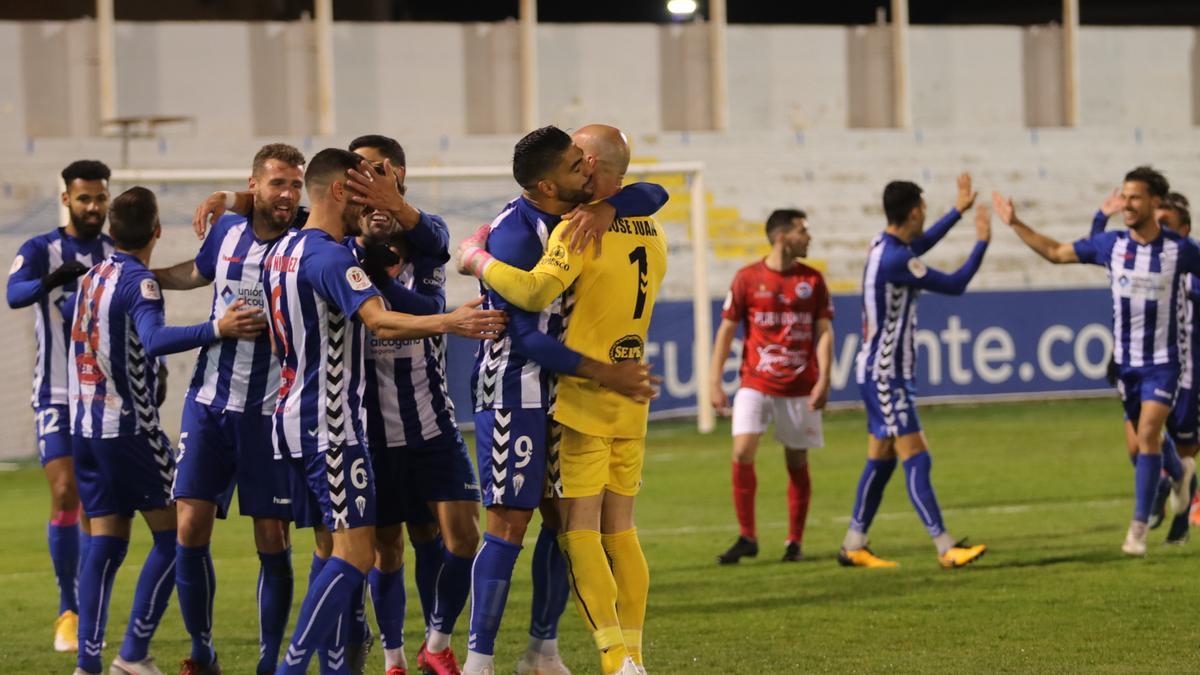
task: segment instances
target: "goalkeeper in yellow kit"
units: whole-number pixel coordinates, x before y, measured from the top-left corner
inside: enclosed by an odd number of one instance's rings
[[[576,606],[594,636],[604,673],[642,674],[642,634],[650,576],[633,521],[634,501],[641,485],[649,400],[631,400],[583,378],[559,375],[553,417],[562,427],[557,480],[554,485],[565,527],[558,540],[568,560]],[[572,250],[564,223],[553,230],[542,259],[532,271],[521,270],[491,258],[483,248],[486,228],[460,245],[460,271],[475,275],[511,303],[528,311],[539,311],[565,292],[566,346],[599,361],[642,360],[653,307],[666,270],[666,242],[661,226],[650,217],[616,219],[603,236],[587,243],[585,251]],[[594,198],[605,198],[619,189],[630,159],[628,143],[619,129],[603,125],[586,125],[572,136],[593,166]]]

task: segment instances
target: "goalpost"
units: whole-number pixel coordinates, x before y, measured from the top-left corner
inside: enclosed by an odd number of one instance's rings
[[[674,175],[683,177],[687,196],[686,222],[683,229],[690,242],[685,248],[670,240],[668,281],[675,280],[674,299],[691,298],[693,313],[692,379],[696,394],[697,430],[707,433],[715,428],[715,415],[708,386],[713,328],[708,273],[708,238],[704,181],[704,164],[700,162],[631,163],[626,176]],[[420,205],[431,199],[446,206],[430,210],[444,216],[450,225],[452,243],[466,236],[481,222],[486,222],[515,194],[510,165],[446,166],[408,167],[405,180],[411,194],[421,193]],[[144,184],[158,189],[165,223],[168,210],[161,202],[173,198],[164,193],[183,191],[172,217],[191,219],[190,212],[208,192],[244,185],[247,175],[246,168],[163,168],[159,169],[114,169],[111,180],[113,184]],[[678,281],[688,278],[687,270],[678,269],[679,264],[690,265],[690,281],[680,285]],[[62,221],[66,221],[65,207],[61,207]],[[444,186],[449,182],[456,184],[452,190]],[[454,295],[453,282],[447,289]],[[462,189],[469,195],[457,194]]]

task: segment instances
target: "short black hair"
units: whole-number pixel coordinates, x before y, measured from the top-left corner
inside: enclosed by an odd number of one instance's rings
[[[807,215],[803,210],[787,208],[774,210],[769,216],[766,222],[765,228],[765,232],[768,242],[773,243],[778,232],[791,227],[794,219],[806,219]]]
[[[350,151],[339,148],[326,148],[315,155],[308,163],[304,178],[310,192],[316,187],[327,187],[337,180],[343,180],[347,178],[346,172],[351,169],[356,169],[363,160],[360,156]]]
[[[923,190],[916,184],[909,181],[892,181],[885,187],[883,195],[883,208],[889,224],[898,225],[903,224],[912,210],[921,204]]]
[[[559,128],[552,125],[534,130],[519,140],[514,148],[513,161],[513,176],[517,183],[527,190],[535,190],[537,183],[555,168],[563,152],[569,149],[573,143],[571,137]]]
[[[1183,194],[1176,192],[1170,192],[1162,203],[1162,207],[1170,209],[1174,211],[1179,215],[1181,223],[1185,225],[1191,225],[1189,200]]]
[[[267,161],[272,160],[280,161],[292,167],[300,167],[305,165],[305,158],[302,152],[293,146],[281,143],[266,144],[258,150],[252,162],[252,174],[256,176],[263,170]]]
[[[62,170],[61,175],[65,186],[69,187],[74,180],[81,179],[86,181],[97,180],[109,181],[112,172],[107,165],[97,160],[76,160]]]
[[[1146,186],[1151,195],[1161,198],[1166,198],[1170,190],[1169,183],[1163,174],[1147,165],[1137,167],[1125,175],[1124,181],[1129,182],[1143,182]]]
[[[377,134],[368,134],[356,138],[349,143],[348,150],[353,151],[364,147],[377,149],[394,165],[400,167],[406,167],[406,157],[404,149],[399,142],[392,138]]]
[[[134,186],[119,195],[112,201],[109,211],[110,229],[111,235],[118,247],[125,250],[138,250],[144,248],[153,239],[158,221],[158,207],[156,197],[152,191],[142,186]]]

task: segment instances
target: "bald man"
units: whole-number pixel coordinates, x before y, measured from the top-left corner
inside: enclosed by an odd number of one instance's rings
[[[477,452],[488,530],[473,566],[473,594],[469,650],[463,673],[493,673],[492,657],[515,562],[534,509],[541,507],[544,520],[533,556],[534,596],[529,648],[517,666],[518,673],[569,674],[557,653],[557,625],[569,594],[565,562],[557,542],[557,512],[544,500],[546,483],[556,484],[556,431],[551,425],[554,373],[586,377],[629,396],[644,397],[651,392],[641,365],[586,357],[559,342],[565,322],[563,302],[549,302],[536,312],[526,312],[496,293],[488,292],[488,306],[506,309],[510,317],[510,330],[500,340],[484,343],[473,378]],[[609,190],[604,201],[580,207],[593,199],[592,175],[595,164],[566,133],[552,126],[529,132],[514,148],[513,173],[524,192],[506,206],[492,224],[481,230],[487,242],[478,244],[482,253],[522,270],[531,270],[546,251],[546,240],[564,227],[559,222],[578,209],[582,220],[592,222],[579,232],[606,231],[614,219],[656,212],[667,199],[662,187],[640,183],[623,191]],[[602,381],[609,371],[625,374],[624,388]]]
[[[634,499],[640,487],[649,397],[629,398],[577,377],[561,376],[558,385],[554,422],[560,425],[557,478],[552,487],[565,528],[557,540],[566,554],[576,605],[600,650],[602,672],[629,675],[644,672],[640,645],[650,576],[633,521]],[[606,230],[605,245],[598,254],[599,240],[588,241],[585,251],[573,250],[561,224],[550,236],[544,256],[531,272],[504,263],[482,248],[479,233],[460,246],[460,271],[474,274],[511,303],[527,311],[541,311],[559,302],[573,307],[565,335],[565,345],[589,358],[641,366],[650,318],[666,265],[666,243],[660,226],[650,217],[617,217]],[[596,196],[618,192],[631,157],[626,139],[616,127],[591,124],[577,131],[572,140],[592,169],[591,179]]]

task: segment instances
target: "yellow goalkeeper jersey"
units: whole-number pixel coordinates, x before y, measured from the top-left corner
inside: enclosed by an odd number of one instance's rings
[[[570,348],[597,361],[644,360],[645,343],[653,309],[666,269],[667,247],[661,226],[651,217],[618,218],[603,237],[601,256],[595,256],[591,247],[583,253],[573,253],[561,238],[565,222],[556,227],[548,242],[544,256],[532,271],[527,272],[499,262],[488,265],[483,281],[515,305],[534,312],[567,289],[564,307],[567,320],[564,342]],[[640,404],[581,377],[559,375],[554,419],[574,430],[594,436],[621,438],[645,437],[649,404]]]

